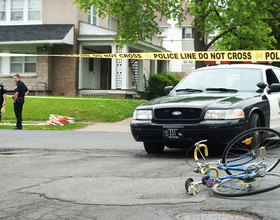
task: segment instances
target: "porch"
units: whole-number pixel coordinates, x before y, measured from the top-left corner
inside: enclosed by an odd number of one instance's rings
[[[128,59],[118,59],[114,58],[110,59],[100,58],[79,58],[79,68],[78,87],[79,95],[84,96],[104,96],[117,97],[134,98],[141,97],[144,91],[146,82],[150,74],[159,73],[169,71],[169,61],[144,60]],[[114,32],[110,30],[105,30],[98,27],[82,23],[81,22],[80,33],[77,39],[79,43],[79,54],[101,54],[130,53],[161,52],[166,52],[167,50],[162,47],[146,42],[140,42],[134,45],[130,43],[126,44],[121,48],[113,41]]]

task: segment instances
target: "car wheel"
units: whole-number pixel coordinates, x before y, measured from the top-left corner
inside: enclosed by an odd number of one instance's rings
[[[261,127],[261,123],[259,115],[257,113],[253,113],[250,117],[248,125],[248,129],[254,128]]]
[[[144,147],[147,153],[151,154],[156,153],[162,153],[164,149],[164,144],[153,142],[144,142]]]

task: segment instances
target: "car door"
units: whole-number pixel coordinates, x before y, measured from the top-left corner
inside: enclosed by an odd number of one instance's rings
[[[271,92],[273,93],[268,93],[267,96],[269,101],[270,109],[270,128],[280,131],[280,92]],[[267,83],[269,86],[274,83],[279,83],[279,78],[272,69],[267,69],[266,71],[266,75]],[[280,72],[279,73],[280,75]]]

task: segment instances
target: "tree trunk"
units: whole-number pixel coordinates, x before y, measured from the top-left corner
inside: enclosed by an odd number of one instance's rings
[[[198,30],[196,26],[196,22],[195,24],[194,33],[194,47],[195,51],[205,51],[206,46],[204,40],[205,42],[205,37],[201,35],[201,34]],[[203,67],[207,66],[205,65],[205,61],[195,61],[195,68],[197,69]]]
[[[197,19],[195,17],[194,22],[194,51],[204,51],[206,50],[205,41],[205,36],[200,33],[202,32],[198,30],[203,30],[203,28],[201,25],[202,23],[204,27],[204,17],[199,17],[201,18]],[[197,69],[206,66],[204,61],[195,61],[195,68]],[[200,5],[203,1],[204,0],[196,0],[195,3],[196,5]],[[200,26],[198,28],[198,22],[199,24],[200,22]],[[199,22],[197,21],[199,20]]]

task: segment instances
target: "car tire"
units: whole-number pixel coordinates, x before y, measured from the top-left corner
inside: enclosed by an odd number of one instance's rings
[[[165,145],[164,147],[164,144],[153,142],[144,142],[144,147],[146,152],[149,154],[162,153],[164,149]]]
[[[257,113],[253,113],[250,117],[248,125],[248,129],[254,128],[261,127],[261,123],[259,115]]]

